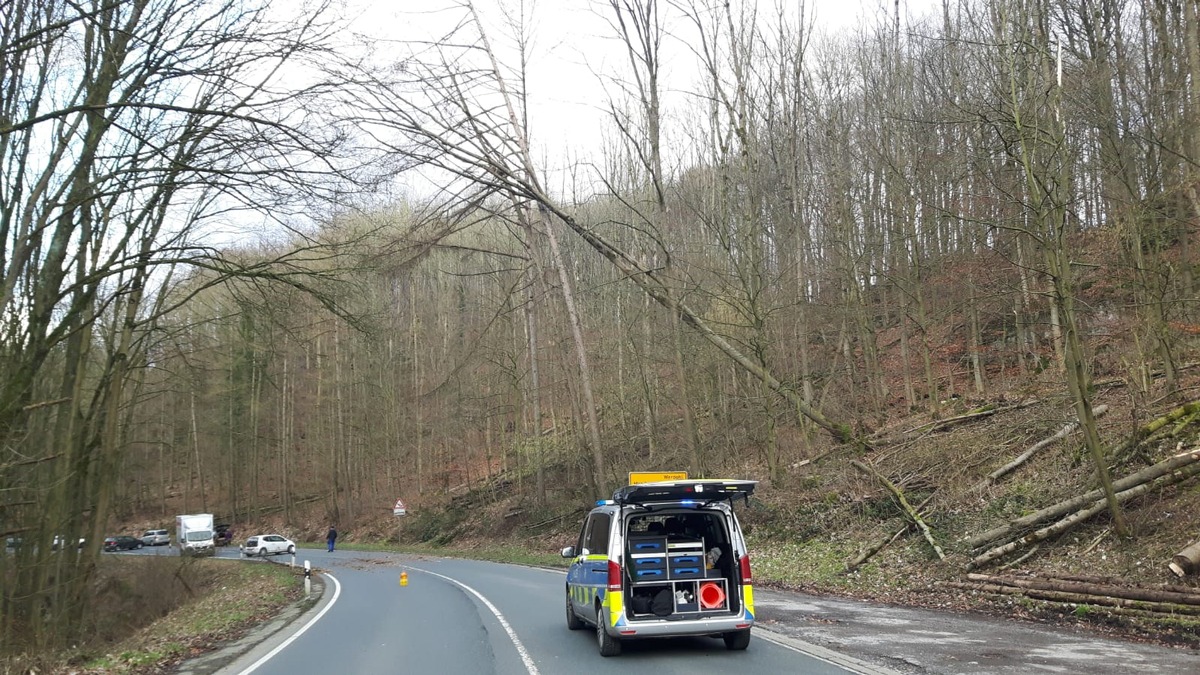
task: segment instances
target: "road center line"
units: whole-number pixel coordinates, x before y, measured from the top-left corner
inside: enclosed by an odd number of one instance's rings
[[[539,671],[523,644],[498,608],[479,592],[470,586],[450,577],[417,567],[403,566],[416,571],[425,573],[448,581],[462,588],[477,597],[494,615],[507,633],[527,669],[528,675],[538,675]]]
[[[326,573],[325,577],[333,581],[335,588],[334,593],[328,604],[302,627],[288,638],[248,667],[238,675],[248,675],[261,666],[297,639],[319,620],[336,602],[340,594],[340,582],[330,574]]]

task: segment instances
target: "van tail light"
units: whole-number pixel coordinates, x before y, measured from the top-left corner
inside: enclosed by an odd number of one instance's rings
[[[607,589],[610,591],[621,591],[621,579],[622,573],[621,566],[615,561],[609,560],[607,564]]]
[[[739,559],[739,568],[742,579],[742,583],[747,584],[751,582],[751,573],[750,560],[748,554],[744,554]]]

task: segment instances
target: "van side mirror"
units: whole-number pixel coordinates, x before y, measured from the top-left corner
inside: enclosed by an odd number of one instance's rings
[[[561,556],[564,558],[571,558],[575,557],[575,550],[574,546],[568,546],[561,549]]]

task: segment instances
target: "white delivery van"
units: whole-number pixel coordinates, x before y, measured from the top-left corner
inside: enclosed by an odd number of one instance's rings
[[[198,556],[215,554],[214,527],[214,518],[212,514],[194,514],[192,515],[178,515],[176,521],[176,536],[181,556],[186,555]]]

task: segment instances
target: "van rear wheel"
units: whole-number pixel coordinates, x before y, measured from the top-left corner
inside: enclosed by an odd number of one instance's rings
[[[605,629],[605,610],[602,605],[598,605],[596,617],[596,630],[600,655],[604,657],[615,656],[621,654],[621,644],[617,639],[609,635]]]
[[[570,592],[568,590],[566,594],[566,624],[569,630],[578,630],[584,627],[584,623],[575,613],[571,604]]]
[[[728,650],[746,650],[749,644],[751,635],[750,629],[724,633],[722,636],[725,644]]]

